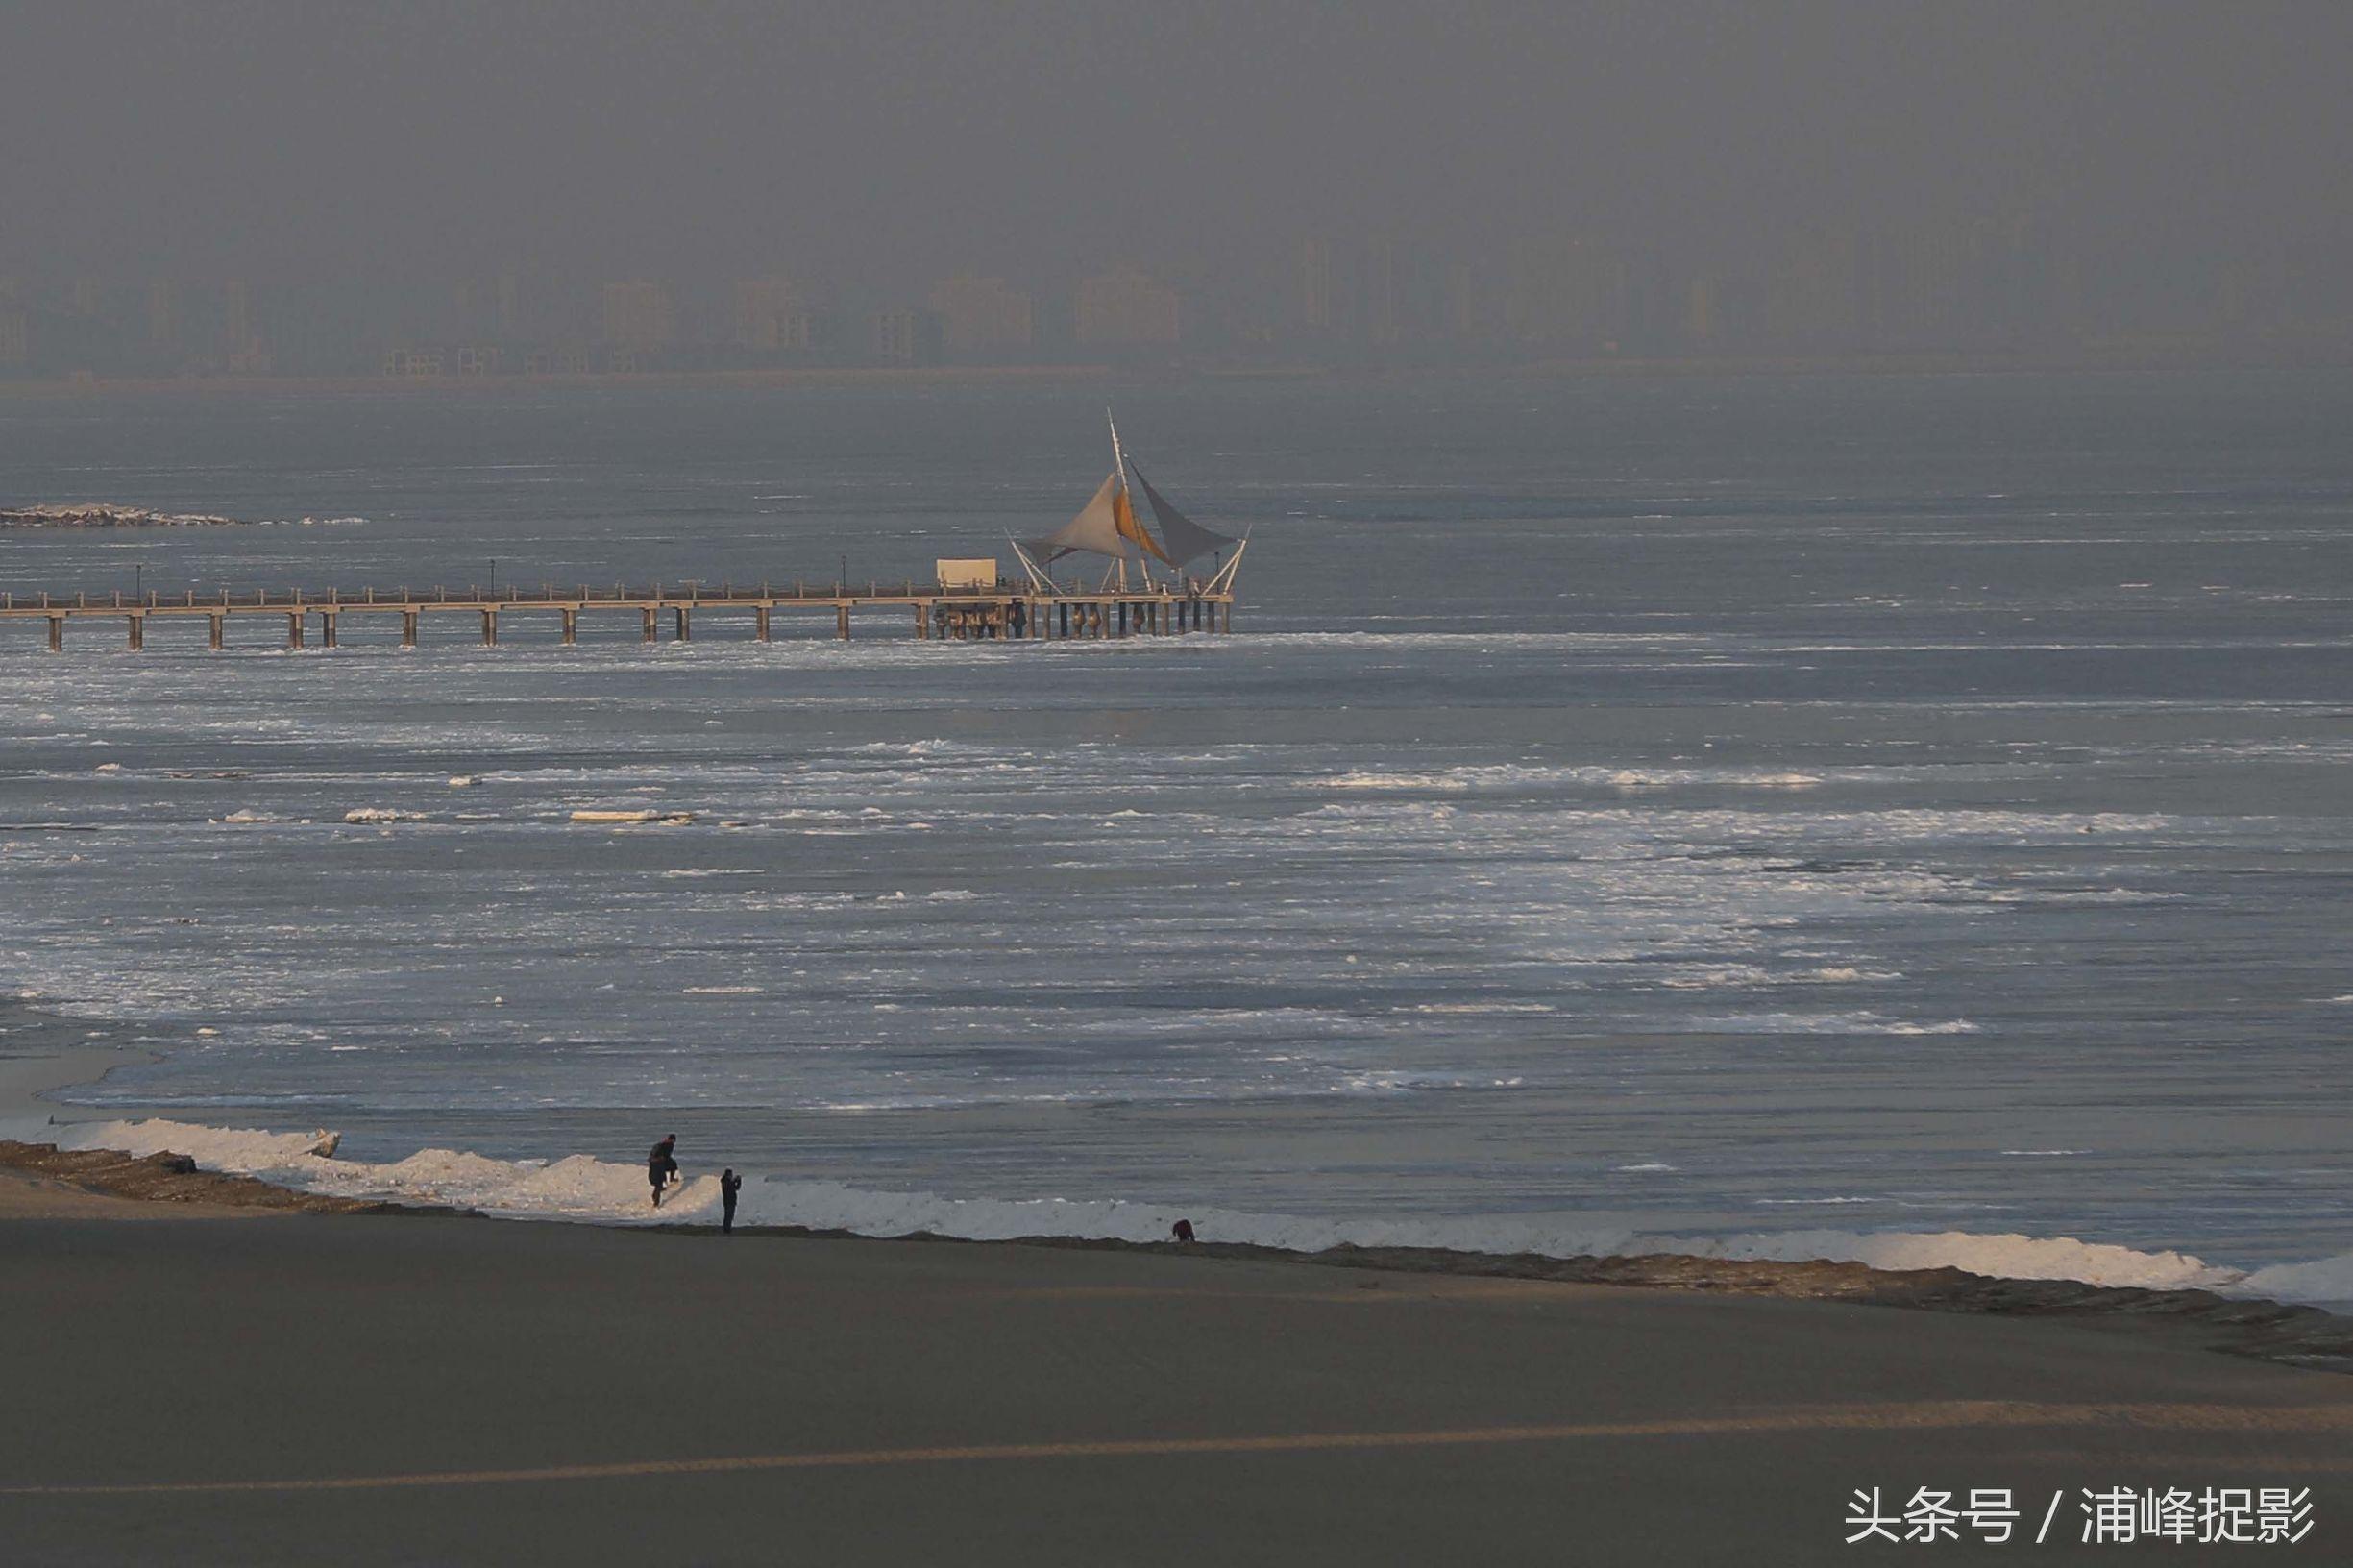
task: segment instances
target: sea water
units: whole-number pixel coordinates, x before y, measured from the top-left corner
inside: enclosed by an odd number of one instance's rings
[[[332,1182],[571,1216],[637,1213],[643,1147],[674,1131],[690,1172],[749,1170],[747,1219],[1159,1234],[1180,1213],[1228,1237],[1586,1248],[1644,1242],[2190,1284],[2353,1252],[2353,814],[2352,376],[2314,374],[870,384],[760,389],[19,397],[0,405],[6,498],[228,513],[267,527],[0,533],[0,588],[22,591],[924,578],[935,556],[994,553],[1073,512],[1108,469],[1105,402],[1158,487],[1249,545],[1234,634],[1041,645],[914,642],[904,611],[864,615],[846,645],[822,610],[754,644],[748,612],[699,611],[693,642],[642,646],[634,614],[585,615],[576,648],[523,611],[484,649],[470,617],[427,618],[419,650],[398,649],[398,618],[344,618],[340,649],[285,650],[282,622],[155,625],[135,655],[114,623],[76,623],[54,659],[37,623],[0,627],[0,984],[36,1007],[123,1024],[162,1058],[62,1096],[73,1115],[342,1137]],[[2295,1292],[2353,1297],[2353,1271],[2322,1261]],[[213,1153],[233,1169],[289,1165],[264,1139]],[[675,820],[615,826],[574,812],[643,809]]]

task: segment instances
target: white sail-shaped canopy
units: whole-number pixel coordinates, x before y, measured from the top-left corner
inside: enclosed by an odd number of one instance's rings
[[[1053,534],[1041,539],[1023,542],[1026,549],[1044,565],[1070,552],[1083,551],[1118,558],[1126,556],[1129,547],[1167,562],[1171,559],[1136,518],[1119,472],[1114,471],[1077,516]]]
[[[1118,558],[1126,553],[1126,543],[1118,527],[1117,502],[1121,495],[1120,478],[1115,472],[1107,478],[1091,499],[1071,521],[1051,535],[1023,544],[1043,564],[1081,550]]]
[[[1130,465],[1150,507],[1164,549],[1162,556],[1173,565],[1180,566],[1199,557],[1237,544],[1237,539],[1195,524],[1159,494],[1131,460]]]

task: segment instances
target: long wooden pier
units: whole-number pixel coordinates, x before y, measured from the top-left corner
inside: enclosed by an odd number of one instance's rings
[[[750,611],[753,638],[769,642],[774,614],[834,611],[834,636],[850,640],[853,612],[893,609],[909,616],[917,639],[1053,641],[1232,632],[1235,594],[1194,586],[1042,592],[1014,587],[956,588],[907,581],[896,586],[870,581],[862,592],[839,582],[826,585],[554,587],[416,591],[406,588],[146,593],[0,594],[0,622],[44,621],[50,652],[63,652],[69,622],[122,621],[129,649],[142,649],[150,621],[206,620],[210,649],[221,649],[231,619],[282,616],[287,649],[305,648],[315,618],[321,648],[336,648],[344,616],[400,618],[402,648],[415,649],[428,617],[478,617],[481,644],[500,643],[502,616],[532,615],[554,621],[564,646],[576,643],[582,614],[636,612],[643,643],[657,642],[667,615],[676,641],[690,640],[697,611]]]

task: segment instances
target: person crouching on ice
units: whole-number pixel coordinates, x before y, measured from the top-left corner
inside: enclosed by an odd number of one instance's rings
[[[648,1174],[651,1188],[652,1206],[658,1210],[664,1189],[677,1174],[679,1169],[674,1154],[676,1138],[675,1134],[667,1136],[653,1146],[649,1156]]]

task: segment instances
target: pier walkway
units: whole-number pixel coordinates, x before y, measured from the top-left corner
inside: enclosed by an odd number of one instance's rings
[[[478,617],[481,644],[499,644],[502,618],[527,614],[558,627],[562,645],[576,643],[582,614],[636,612],[643,642],[659,641],[662,618],[669,615],[674,640],[690,640],[696,611],[749,612],[753,638],[769,642],[774,614],[833,611],[835,637],[851,638],[854,611],[895,610],[907,617],[918,639],[1052,641],[1232,632],[1235,594],[1193,586],[1041,593],[1017,587],[948,587],[907,581],[900,584],[732,585],[497,588],[271,590],[164,593],[0,594],[0,627],[15,622],[45,622],[49,651],[64,651],[69,622],[121,621],[129,649],[143,649],[150,621],[205,620],[211,649],[222,649],[232,619],[282,617],[288,648],[306,647],[311,620],[318,622],[319,647],[335,648],[344,616],[400,618],[402,648],[414,649],[428,617]]]

